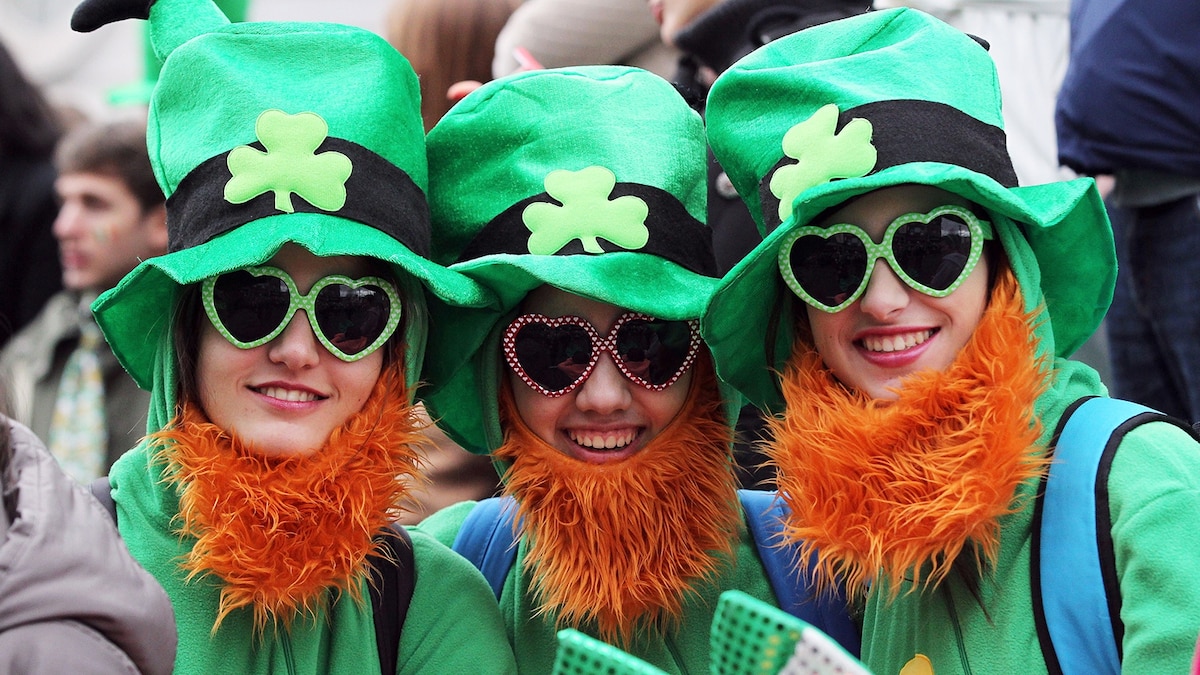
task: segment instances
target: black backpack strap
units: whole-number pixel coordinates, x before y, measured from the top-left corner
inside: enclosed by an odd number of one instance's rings
[[[395,675],[397,668],[400,636],[415,588],[416,576],[415,562],[411,538],[403,526],[393,524],[378,536],[384,546],[380,554],[367,557],[370,567],[370,596],[379,658],[383,675]]]
[[[115,524],[117,519],[116,506],[111,494],[110,482],[107,476],[102,476],[92,481],[89,485],[89,489],[92,494],[107,511]]]

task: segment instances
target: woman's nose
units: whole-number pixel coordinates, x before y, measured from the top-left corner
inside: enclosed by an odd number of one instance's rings
[[[884,320],[906,307],[910,299],[909,293],[913,291],[897,276],[883,258],[876,260],[866,289],[858,301],[859,307],[862,312],[878,320]]]
[[[283,364],[295,369],[313,366],[320,360],[322,346],[314,334],[304,310],[300,309],[294,313],[285,329],[267,345],[272,362]]]

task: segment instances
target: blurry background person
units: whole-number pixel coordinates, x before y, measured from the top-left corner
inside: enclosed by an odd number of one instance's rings
[[[24,75],[7,49],[0,42],[0,290],[0,347],[33,318],[45,303],[61,286],[57,248],[50,228],[58,208],[53,187],[55,174],[51,158],[60,133],[60,127],[54,112],[37,86]]]
[[[158,583],[131,558],[109,516],[82,485],[78,485],[62,473],[41,443],[28,428],[5,417],[0,410],[0,488],[7,497],[0,506],[0,564],[6,572],[0,576],[0,672],[31,674],[70,673],[142,673],[146,675],[171,674],[175,656],[176,634],[172,605]]]
[[[386,17],[386,39],[407,58],[420,79],[421,109],[425,130],[429,131],[454,102],[446,96],[452,85],[464,81],[487,82],[491,77],[491,63],[497,37],[519,0],[395,0]]]
[[[525,0],[513,13],[496,40],[492,74],[499,77],[535,66],[550,68],[584,65],[628,65],[642,68],[668,78],[677,67],[678,51],[660,42],[656,24],[646,10],[645,0]],[[530,63],[521,62],[526,53],[534,60]]]
[[[119,364],[100,335],[89,306],[98,294],[112,287],[142,260],[166,252],[165,199],[154,178],[147,152],[145,123],[142,119],[83,125],[64,137],[54,158],[59,174],[54,186],[63,204],[53,225],[61,256],[63,290],[53,296],[38,315],[0,352],[0,373],[7,377],[14,415],[43,439],[66,472],[82,482],[105,474],[113,461],[143,436],[150,394],[139,389]],[[145,317],[147,321],[168,320],[164,317]]]
[[[1113,189],[1105,199],[1117,249],[1118,275],[1113,301],[1106,319],[1113,394],[1193,422],[1200,422],[1200,104],[1200,4],[1192,0],[1154,0],[1146,3],[1123,0],[1073,0],[1071,10],[1071,54],[1056,108],[1059,160],[1084,175],[1113,175]]]

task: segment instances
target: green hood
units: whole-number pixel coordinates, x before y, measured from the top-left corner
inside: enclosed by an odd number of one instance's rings
[[[775,306],[787,307],[776,261],[780,242],[788,234],[850,198],[880,188],[904,184],[930,184],[959,195],[986,209],[1023,291],[1028,309],[1044,308],[1035,330],[1045,356],[1067,357],[1095,331],[1111,300],[1116,271],[1112,234],[1100,197],[1091,178],[1019,188],[1005,145],[998,80],[988,51],[972,38],[921,11],[903,8],[870,13],[811,28],[770,43],[743,58],[714,82],[707,104],[708,137],[714,152],[753,215],[765,239],[723,278],[702,320],[702,331],[716,358],[718,373],[757,405],[773,411],[783,408],[776,374],[791,353],[793,316],[772,317]],[[1063,382],[1081,377],[1091,390],[1100,386],[1096,377],[1057,362]],[[779,326],[770,335],[746,326]]]

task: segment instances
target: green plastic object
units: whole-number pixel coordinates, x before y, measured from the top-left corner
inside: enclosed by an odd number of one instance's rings
[[[710,672],[714,675],[871,675],[864,665],[822,631],[781,610],[740,591],[730,590],[721,594],[711,628]],[[664,671],[617,648],[572,629],[558,631],[558,647],[553,675],[666,675]]]
[[[617,648],[572,629],[562,629],[557,635],[559,645],[552,675],[666,675],[665,672]]]
[[[710,662],[712,675],[869,675],[869,671],[855,658],[823,632],[779,609],[739,591],[731,590],[721,594],[712,626]]]

